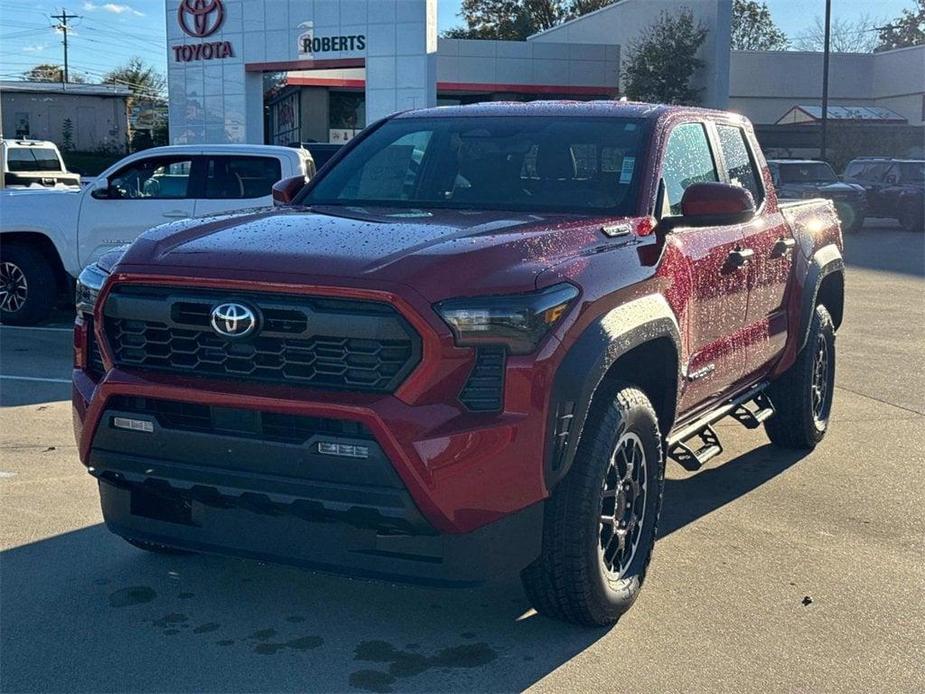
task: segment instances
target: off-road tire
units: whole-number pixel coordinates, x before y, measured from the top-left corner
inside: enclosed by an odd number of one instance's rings
[[[542,548],[540,556],[520,574],[525,591],[534,608],[543,615],[587,626],[612,625],[630,608],[638,595],[646,574],[656,537],[664,483],[664,461],[657,415],[645,394],[634,386],[619,384],[612,400],[592,409],[572,467],[547,501],[544,510]],[[646,491],[641,503],[645,510],[639,532],[639,539],[624,572],[618,576],[608,571],[601,556],[602,527],[601,522],[603,491],[616,447],[628,432],[635,435],[646,457],[639,474],[645,473]]]
[[[772,443],[783,448],[810,450],[822,440],[827,431],[834,392],[836,358],[834,325],[828,310],[819,304],[815,309],[806,343],[792,366],[769,386],[768,393],[777,413],[765,422],[765,430]],[[817,366],[818,352],[823,344],[827,352],[827,367],[824,379],[825,389],[822,406],[814,406],[814,374]]]
[[[194,553],[192,552],[152,542],[125,537],[124,539],[130,544],[139,549],[156,554],[171,555],[189,555]]]
[[[15,308],[11,306],[6,307],[0,306],[0,322],[11,325],[32,325],[45,319],[54,306],[57,298],[57,284],[54,273],[47,260],[38,249],[20,242],[11,242],[0,245],[0,263],[5,281],[10,274],[25,281],[25,300]]]

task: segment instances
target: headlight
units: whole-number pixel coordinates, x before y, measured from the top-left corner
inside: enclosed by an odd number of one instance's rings
[[[457,346],[477,346],[481,344],[503,344],[514,354],[526,354],[534,351],[541,340],[562,317],[579,294],[578,289],[571,284],[563,283],[539,291],[526,294],[452,299],[437,304],[434,308],[453,331]]]
[[[100,268],[98,264],[94,263],[86,267],[79,275],[76,284],[75,299],[77,313],[92,313],[94,309],[100,291],[109,274]]]

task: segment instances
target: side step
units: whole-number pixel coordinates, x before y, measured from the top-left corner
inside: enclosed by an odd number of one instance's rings
[[[708,425],[698,431],[690,438],[683,441],[677,441],[669,447],[668,456],[677,462],[688,471],[696,471],[712,458],[722,453],[723,449],[715,430]],[[699,439],[700,445],[695,449],[687,444],[692,440]]]
[[[754,405],[754,409],[750,409],[747,403],[742,403],[732,411],[731,416],[748,429],[753,429],[757,428],[765,421],[775,414],[773,405],[768,397],[764,392],[760,392],[750,401]]]
[[[697,471],[707,462],[724,451],[713,425],[724,417],[730,416],[747,428],[753,429],[758,427],[775,413],[772,403],[764,391],[768,384],[762,383],[675,431],[667,438],[667,457],[677,462],[688,471]]]

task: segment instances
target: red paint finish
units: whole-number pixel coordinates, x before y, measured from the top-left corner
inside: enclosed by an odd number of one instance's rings
[[[719,112],[612,102],[543,102],[530,104],[490,104],[425,111],[427,117],[470,115],[626,116],[650,118],[652,125],[648,155],[635,169],[644,179],[634,215],[618,218],[569,214],[538,214],[493,210],[430,210],[428,216],[409,218],[385,207],[360,210],[285,208],[181,222],[149,231],[136,241],[115,268],[100,297],[95,323],[108,372],[98,384],[85,372],[86,331],[79,320],[75,330],[74,419],[81,458],[86,465],[93,437],[109,397],[127,395],[349,420],[365,423],[382,447],[422,513],[436,529],[448,533],[466,533],[547,497],[543,465],[551,438],[548,429],[552,385],[560,363],[585,330],[596,325],[611,310],[650,294],[663,297],[679,325],[681,344],[677,421],[688,419],[743,386],[778,373],[794,361],[808,260],[816,249],[841,239],[829,206],[809,204],[781,212],[761,152],[755,153],[768,193],[754,220],[736,225],[658,230],[655,205],[666,133],[677,123],[700,120],[744,124],[739,117]],[[115,368],[102,331],[101,307],[114,286],[125,284],[161,285],[373,300],[392,304],[422,337],[422,361],[393,395],[340,392],[190,377]],[[502,413],[471,413],[462,406],[458,396],[474,364],[475,350],[456,347],[450,330],[433,309],[435,302],[454,297],[527,292],[566,280],[580,289],[579,299],[534,354],[507,358]],[[788,259],[773,258],[772,251],[781,235],[799,241]],[[729,265],[730,252],[748,246],[755,261],[733,270]]]

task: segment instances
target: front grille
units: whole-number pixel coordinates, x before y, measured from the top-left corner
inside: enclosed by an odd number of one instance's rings
[[[235,408],[215,407],[201,404],[130,396],[115,396],[107,403],[110,410],[154,418],[163,429],[249,438],[302,445],[315,435],[324,435],[373,440],[371,432],[362,423],[341,420]]]
[[[460,400],[469,410],[477,412],[497,411],[501,409],[503,404],[504,380],[504,374],[506,355],[503,347],[482,347],[477,350],[476,362],[460,395]]]
[[[372,392],[391,392],[404,380],[420,359],[420,338],[399,313],[389,305],[373,302],[307,297],[293,297],[243,293],[207,292],[145,287],[121,287],[111,293],[105,308],[106,334],[116,365],[202,376],[303,385],[319,388]],[[255,307],[260,315],[260,328],[254,337],[243,340],[229,340],[215,333],[209,324],[211,310],[216,304],[231,300],[241,301]]]

